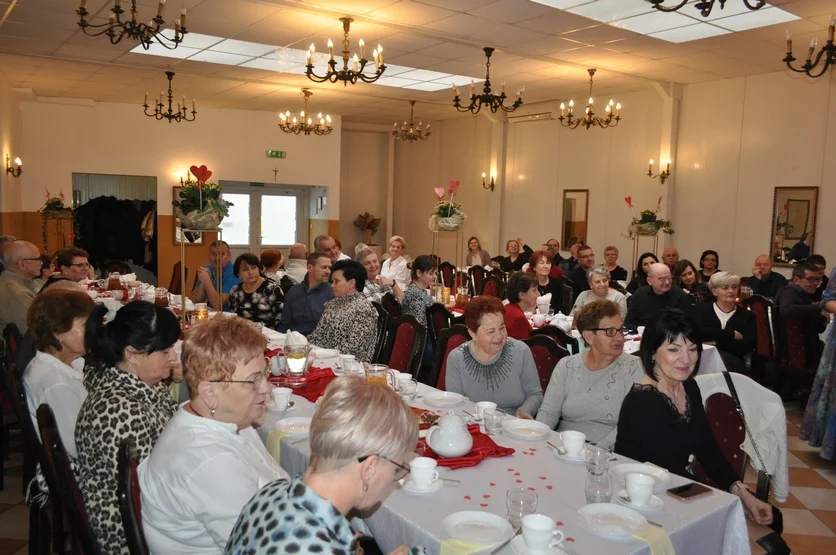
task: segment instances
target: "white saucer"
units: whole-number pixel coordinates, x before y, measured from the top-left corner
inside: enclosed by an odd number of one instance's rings
[[[554,456],[564,462],[571,464],[577,464],[586,462],[586,448],[584,447],[581,451],[576,457],[572,457],[567,454],[561,454],[557,449],[552,449]]]
[[[442,489],[443,485],[443,481],[441,479],[437,479],[428,486],[419,488],[414,483],[408,475],[407,477],[400,479],[398,483],[400,484],[402,490],[407,493],[413,495],[419,495],[419,496],[432,494]]]
[[[524,539],[521,534],[513,538],[510,543],[510,546],[513,552],[518,555],[563,555],[566,553],[558,546],[545,549],[547,550],[535,551],[529,550],[525,543]]]
[[[465,400],[464,396],[453,392],[441,391],[435,391],[425,395],[424,401],[427,405],[441,408],[445,408],[455,406],[461,403]]]
[[[625,501],[628,494],[626,490],[622,489],[615,493],[619,503],[633,509],[641,511],[654,511],[663,507],[664,501],[659,497],[653,494],[645,506],[639,506]]]
[[[265,402],[265,406],[268,411],[275,412],[285,412],[293,408],[295,404],[292,400],[289,402],[285,409],[278,409],[273,399],[270,399]]]

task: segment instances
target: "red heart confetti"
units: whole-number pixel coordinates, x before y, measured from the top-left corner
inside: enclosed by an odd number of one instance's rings
[[[533,452],[535,452],[538,450],[535,448],[530,448],[529,450]]]
[[[540,476],[539,479],[544,480],[548,479],[547,478],[546,476]]]
[[[518,479],[517,478],[516,483],[522,483],[522,480]]]
[[[480,506],[483,507],[488,507],[488,504],[486,503],[480,503]]]
[[[514,473],[514,476],[520,476],[520,474],[521,473],[518,472]]]
[[[568,537],[567,536],[566,541],[571,542],[575,542],[576,540],[572,537]]]
[[[465,494],[464,499],[469,500],[471,500],[471,496],[467,495],[466,496]]]
[[[489,482],[489,484],[491,487],[495,487],[496,485],[495,483],[491,482]]]
[[[546,489],[551,490],[553,489],[553,486],[551,485],[546,485]]]
[[[528,487],[527,489],[530,491],[535,491],[537,490],[533,487]]]
[[[512,472],[514,472],[514,469],[512,468],[508,468],[507,471]]]
[[[565,524],[561,521],[558,521],[557,524],[558,526],[562,526]]]
[[[491,497],[489,494],[484,494],[483,497],[485,499],[487,499]]]

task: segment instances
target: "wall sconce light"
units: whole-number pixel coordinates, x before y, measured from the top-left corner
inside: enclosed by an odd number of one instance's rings
[[[666,169],[658,174],[653,176],[653,166],[654,162],[652,158],[649,162],[648,173],[647,172],[648,177],[653,178],[660,178],[660,183],[664,184],[666,179],[670,176],[670,170],[671,162],[669,159],[667,162]]]
[[[484,189],[488,189],[493,192],[495,188],[495,178],[492,174],[490,177],[490,181],[488,182],[486,181],[487,175],[484,171],[482,174],[482,185]]]
[[[22,160],[18,157],[15,158],[14,162],[17,167],[15,168],[11,166],[10,160],[10,156],[7,154],[5,159],[6,173],[11,174],[14,178],[18,178],[22,173]]]

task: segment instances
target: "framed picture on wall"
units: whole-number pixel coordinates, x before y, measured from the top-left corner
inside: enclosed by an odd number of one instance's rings
[[[179,246],[181,242],[185,239],[185,246],[202,246],[204,243],[202,232],[182,231],[177,224],[175,216],[173,221],[174,225],[173,232],[173,241],[175,246]],[[181,186],[173,186],[173,200],[181,200]]]

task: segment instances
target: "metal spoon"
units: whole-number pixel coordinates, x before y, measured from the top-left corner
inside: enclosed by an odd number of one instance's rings
[[[554,444],[549,441],[545,442],[551,447],[556,450],[562,455],[566,455],[567,453],[566,449],[564,447],[560,447]]]
[[[522,530],[522,526],[520,526],[511,537],[504,541],[500,544],[495,547],[490,553],[490,555],[496,555],[500,551],[507,545],[517,536],[521,534]]]

